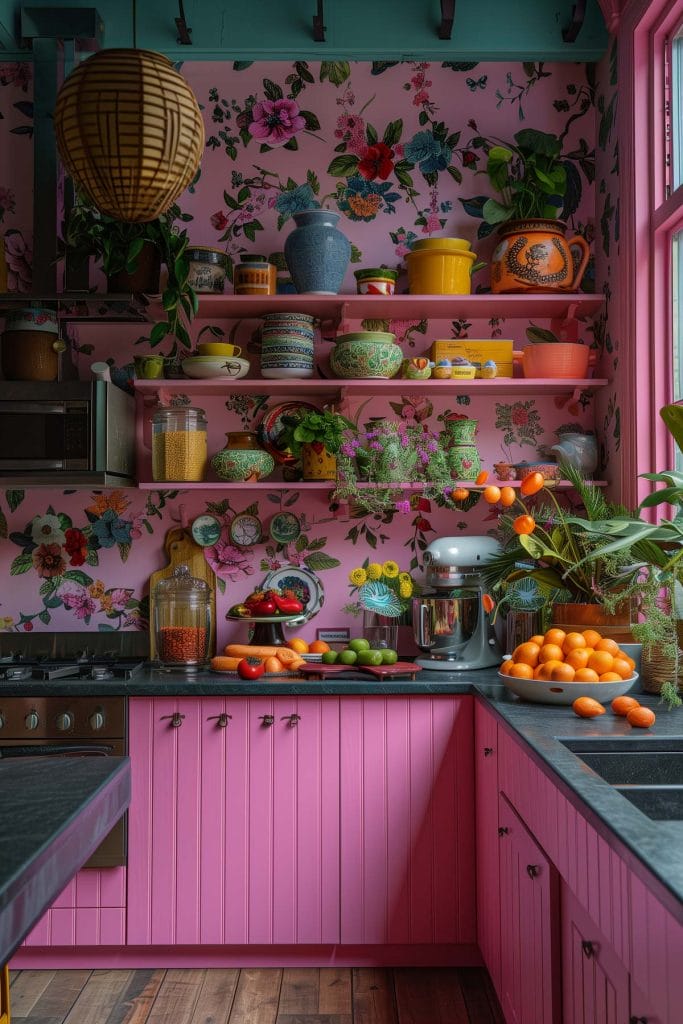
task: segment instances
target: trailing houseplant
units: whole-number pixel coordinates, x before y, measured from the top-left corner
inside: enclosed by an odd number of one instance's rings
[[[336,479],[337,457],[347,431],[355,429],[353,423],[341,414],[327,410],[309,412],[300,418],[283,417],[284,429],[279,439],[279,444],[284,448],[289,448],[294,456],[301,459],[304,479]]]

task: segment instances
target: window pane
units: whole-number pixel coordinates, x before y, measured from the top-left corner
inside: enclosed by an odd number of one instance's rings
[[[683,229],[673,235],[672,244],[672,314],[673,336],[673,401],[680,401],[683,397]],[[676,470],[683,471],[683,453],[675,446]]]
[[[671,164],[671,191],[675,191],[683,182],[683,26],[673,38],[671,52]]]

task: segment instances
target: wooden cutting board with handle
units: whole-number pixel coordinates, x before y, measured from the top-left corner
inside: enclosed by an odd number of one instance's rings
[[[176,568],[181,565],[187,565],[190,575],[204,580],[210,588],[211,624],[209,646],[209,658],[215,654],[216,627],[216,576],[204,557],[203,548],[194,541],[189,531],[178,526],[167,531],[164,543],[164,548],[169,561],[165,567],[152,573],[149,580],[150,606],[150,658],[155,661],[157,656],[155,637],[155,594],[157,583],[173,575]]]

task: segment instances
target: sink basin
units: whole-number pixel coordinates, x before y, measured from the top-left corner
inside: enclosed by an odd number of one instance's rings
[[[616,739],[593,738],[595,739],[562,740],[563,744],[580,758],[585,764],[649,817],[655,820],[683,820],[683,740],[646,738],[634,740],[630,738]]]

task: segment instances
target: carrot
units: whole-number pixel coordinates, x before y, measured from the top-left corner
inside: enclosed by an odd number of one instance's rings
[[[216,656],[211,659],[211,668],[216,671],[236,671],[239,661],[242,659],[238,657]]]
[[[288,665],[297,660],[300,656],[296,652],[286,647],[262,645],[234,644],[228,644],[225,648],[225,654],[232,657],[242,658],[251,657],[258,658],[263,660],[269,657],[277,657],[281,661],[283,665]]]

